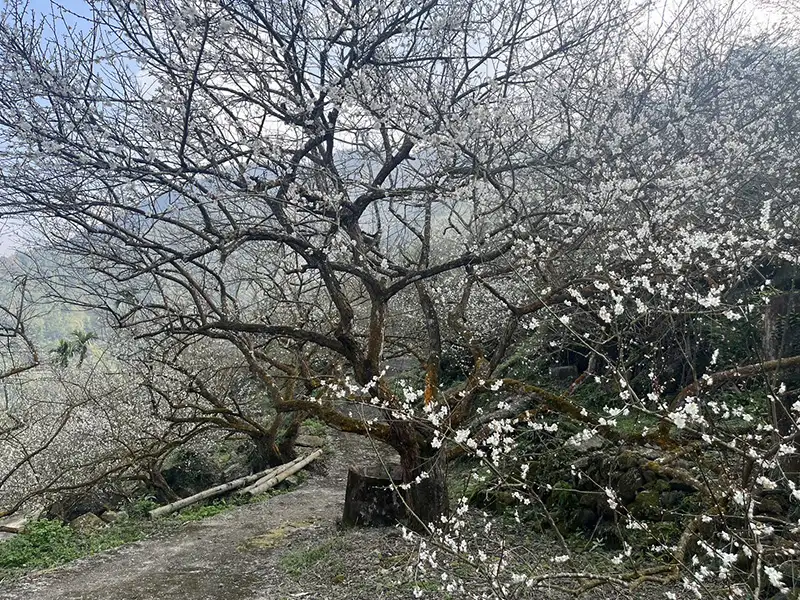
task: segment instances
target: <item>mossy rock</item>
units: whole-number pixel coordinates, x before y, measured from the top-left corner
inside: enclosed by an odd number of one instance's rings
[[[685,492],[674,490],[660,492],[660,503],[663,509],[672,510],[679,508],[683,503],[687,496]]]
[[[648,490],[663,492],[672,491],[672,488],[670,484],[667,480],[659,478],[655,480],[651,483],[646,486]]]
[[[645,485],[646,482],[637,468],[630,468],[619,476],[615,486],[617,493],[625,506],[636,499],[637,495]]]
[[[660,493],[655,490],[643,490],[636,495],[635,499],[628,507],[629,512],[638,519],[644,520],[657,519],[661,517],[662,511],[660,501]]]

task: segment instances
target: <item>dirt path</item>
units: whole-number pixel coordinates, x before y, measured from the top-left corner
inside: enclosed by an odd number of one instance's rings
[[[348,464],[369,465],[377,462],[371,444],[362,437],[343,434],[329,435],[329,452],[309,470],[309,477],[298,489],[257,504],[242,506],[219,515],[184,526],[178,533],[166,534],[65,565],[50,572],[35,574],[0,588],[0,600],[405,600],[414,596],[406,569],[413,556],[412,548],[394,528],[352,529],[341,531],[337,523],[342,513]],[[590,593],[591,599],[648,600],[663,598],[663,591],[643,587],[630,594],[606,588]],[[544,561],[561,551],[544,538],[529,549]],[[570,596],[537,588],[529,598],[539,600],[570,600]],[[442,598],[437,586],[425,598]]]
[[[143,541],[75,562],[50,572],[30,576],[0,589],[0,600],[278,600],[282,598],[342,598],[330,584],[346,584],[367,576],[363,560],[355,568],[340,561],[337,554],[367,544],[358,542],[358,536],[371,535],[370,547],[380,548],[380,535],[390,541],[397,536],[391,531],[339,534],[336,523],[342,513],[347,463],[375,462],[370,447],[359,436],[337,435],[331,452],[322,464],[311,470],[309,478],[296,490],[259,504],[242,506],[212,518],[189,524],[177,534]],[[407,597],[408,589],[398,596],[388,595],[390,590],[370,590],[365,586],[366,598]],[[324,562],[310,574],[299,573],[307,561]],[[294,563],[282,564],[282,558],[294,551]],[[340,572],[329,574],[331,562]],[[350,593],[343,597],[360,597]]]

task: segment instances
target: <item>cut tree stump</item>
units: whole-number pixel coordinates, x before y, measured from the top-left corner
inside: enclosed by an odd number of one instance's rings
[[[346,526],[378,526],[393,525],[405,519],[407,514],[404,502],[399,493],[392,484],[397,485],[402,483],[402,476],[399,466],[382,465],[371,467],[362,468],[352,467],[348,470],[348,476],[344,509],[342,523]],[[387,472],[387,467],[391,474],[391,478]]]

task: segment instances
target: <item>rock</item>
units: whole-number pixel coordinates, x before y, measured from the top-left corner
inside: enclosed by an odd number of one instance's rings
[[[638,469],[634,468],[630,468],[621,475],[617,484],[617,492],[624,505],[626,505],[634,501],[637,497],[638,493],[645,483],[644,479]]]
[[[647,484],[652,483],[658,479],[659,479],[659,475],[651,469],[643,468],[642,474]]]
[[[628,508],[631,514],[638,519],[651,519],[658,518],[660,514],[659,492],[652,490],[644,490],[637,494],[635,499]]]
[[[100,519],[106,523],[112,523],[117,521],[123,517],[125,513],[121,511],[109,511],[111,510],[103,512],[100,516]]]
[[[779,489],[774,490],[762,490],[761,497],[757,502],[755,514],[765,514],[778,517],[785,517],[789,514],[791,507],[788,494]]]
[[[577,444],[576,447],[577,451],[583,453],[600,450],[607,446],[610,443],[607,439],[600,435],[593,435],[592,437]]]
[[[553,366],[549,368],[549,374],[551,378],[558,380],[575,380],[578,376],[578,370],[576,365],[569,365],[565,366]]]
[[[295,443],[296,446],[316,448],[323,447],[325,444],[325,438],[321,436],[307,435],[299,435],[296,440]]]
[[[630,451],[622,451],[616,458],[616,469],[621,471],[629,469],[638,469],[642,461],[639,455]]]
[[[785,515],[787,511],[787,509],[780,500],[774,497],[768,497],[761,499],[756,508],[756,514],[765,515],[776,517],[781,517]]]
[[[575,515],[575,525],[584,530],[591,531],[596,525],[598,521],[598,517],[596,513],[588,508],[580,508]]]
[[[93,513],[87,513],[72,520],[69,524],[70,527],[78,533],[85,534],[90,534],[105,527],[106,523],[99,517]]]
[[[679,491],[687,493],[695,493],[698,491],[695,487],[685,481],[674,479],[669,482],[670,489],[674,491]]]
[[[681,505],[681,504],[687,496],[686,492],[678,490],[671,490],[660,493],[660,505],[666,509],[674,509]]]
[[[222,472],[222,480],[229,481],[243,477],[250,474],[250,471],[244,463],[236,463],[228,465]]]
[[[99,514],[111,506],[117,506],[126,499],[114,490],[107,490],[90,488],[85,490],[64,495],[50,505],[44,513],[47,518],[69,522],[78,517],[87,513]]]
[[[583,493],[578,495],[578,505],[584,507],[591,509],[596,509],[604,503],[605,495],[599,492],[593,491],[589,493]]]
[[[0,521],[0,532],[11,534],[20,534],[29,520],[26,516],[18,516]]]

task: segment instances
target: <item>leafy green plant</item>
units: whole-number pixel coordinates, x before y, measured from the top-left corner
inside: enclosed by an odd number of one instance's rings
[[[149,512],[159,506],[152,497],[146,497],[144,498],[138,499],[127,506],[125,511],[131,519],[145,519],[149,517]]]
[[[32,571],[51,568],[85,556],[115,548],[125,544],[140,540],[156,533],[172,530],[179,522],[172,520],[164,520],[152,521],[143,519],[126,518],[91,533],[80,533],[58,520],[41,519],[30,523],[22,533],[4,542],[0,542],[0,580],[16,577]]]
[[[43,519],[30,523],[22,534],[0,544],[0,570],[12,572],[22,570],[32,570],[50,567],[78,558],[81,554],[77,547],[76,533],[59,521]]]
[[[90,344],[93,340],[97,339],[97,335],[90,331],[74,330],[71,334],[72,339],[60,339],[55,347],[51,351],[57,364],[62,367],[67,367],[71,359],[77,355],[78,359],[77,366],[81,367],[87,356]]]
[[[307,429],[310,435],[320,436],[324,436],[328,427],[321,421],[315,418],[309,418],[304,421],[302,425]]]
[[[218,500],[210,504],[193,506],[185,509],[178,514],[178,519],[184,522],[197,521],[214,516],[232,508],[237,505],[246,503],[246,501],[234,502],[230,502],[223,500]]]

